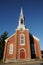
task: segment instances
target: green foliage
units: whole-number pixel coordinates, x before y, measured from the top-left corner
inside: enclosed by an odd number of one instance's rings
[[[8,34],[9,33],[5,32],[0,36],[0,59],[4,58],[3,57],[4,48],[5,44],[5,39],[8,38]]]

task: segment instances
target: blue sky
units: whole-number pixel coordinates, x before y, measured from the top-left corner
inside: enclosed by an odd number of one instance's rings
[[[9,36],[15,33],[15,31],[18,25],[18,21],[20,13],[21,7],[23,7],[23,10],[25,18],[25,24],[27,28],[28,28],[31,33],[40,39],[40,47],[42,51],[43,49],[43,0],[0,0],[0,35],[4,33],[3,32],[7,31],[9,34]]]

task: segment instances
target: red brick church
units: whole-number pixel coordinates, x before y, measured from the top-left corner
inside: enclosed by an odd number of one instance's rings
[[[23,12],[22,7],[21,10],[19,18],[18,26],[15,33],[5,40],[5,45],[3,58],[3,62],[6,61],[12,61],[13,59],[13,61],[17,59],[34,59],[38,58],[41,59],[41,53],[40,48],[39,39],[35,36],[31,34],[27,28],[26,29],[24,22],[25,24]]]

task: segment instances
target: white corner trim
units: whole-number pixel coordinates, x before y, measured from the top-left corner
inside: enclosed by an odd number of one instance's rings
[[[8,40],[9,39],[5,39],[6,44]]]
[[[14,34],[9,37],[6,39],[5,40],[6,44],[8,40],[16,34],[15,32]]]
[[[34,38],[39,41],[39,37],[38,39],[37,37],[33,35]]]

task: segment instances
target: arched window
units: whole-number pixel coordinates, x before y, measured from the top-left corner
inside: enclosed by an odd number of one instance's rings
[[[13,54],[13,44],[10,44],[9,47],[9,54]]]
[[[21,24],[23,24],[23,20],[21,18]]]
[[[24,49],[19,50],[22,52],[24,52]]]
[[[24,34],[20,34],[20,45],[24,45],[25,43],[25,35]]]

